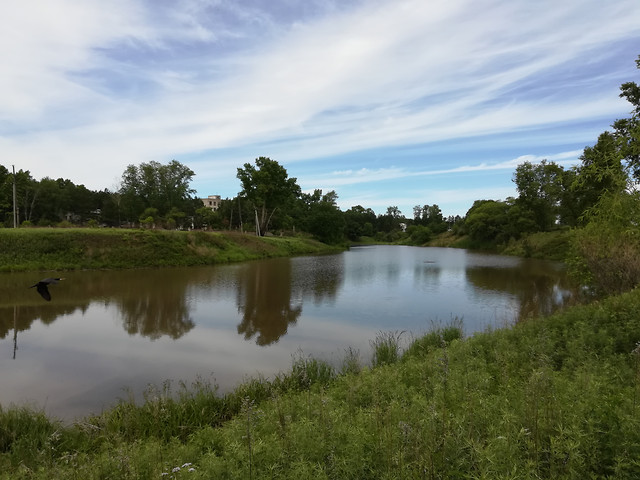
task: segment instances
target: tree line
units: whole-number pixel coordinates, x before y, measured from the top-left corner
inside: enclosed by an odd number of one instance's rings
[[[437,205],[415,206],[413,219],[407,219],[396,206],[389,206],[385,214],[378,215],[370,208],[355,206],[344,212],[337,206],[338,194],[334,191],[324,192],[318,188],[311,193],[302,192],[295,178],[290,178],[285,168],[276,161],[266,157],[258,157],[253,164],[247,163],[236,171],[242,189],[235,198],[222,199],[216,212],[206,207],[190,186],[195,172],[174,159],[165,165],[154,161],[126,167],[118,189],[91,190],[68,179],[33,178],[29,170],[17,170],[14,175],[5,165],[0,165],[0,227],[13,227],[13,190],[15,182],[16,218],[18,226],[91,226],[190,229],[239,230],[263,235],[271,233],[308,233],[326,243],[337,243],[371,236],[383,241],[396,241],[407,228],[421,227],[433,234],[441,233],[462,220],[459,216],[445,218]]]

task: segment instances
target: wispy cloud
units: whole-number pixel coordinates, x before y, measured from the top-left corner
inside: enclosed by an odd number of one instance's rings
[[[4,157],[39,176],[67,177],[96,189],[111,185],[129,163],[176,158],[189,163],[211,192],[235,181],[235,168],[259,155],[268,155],[301,171],[300,181],[345,186],[385,180],[514,168],[502,155],[491,162],[474,162],[457,154],[402,157],[383,166],[345,165],[338,176],[331,160],[349,153],[369,155],[375,150],[477,138],[494,138],[512,132],[526,141],[512,159],[544,149],[552,155],[573,150],[592,141],[593,124],[606,125],[626,112],[626,104],[617,97],[619,84],[630,79],[637,53],[628,49],[639,40],[640,8],[636,0],[621,0],[606,4],[598,0],[540,1],[533,5],[527,0],[475,2],[468,0],[407,0],[276,2],[209,0],[162,2],[135,0],[44,1],[27,0],[0,4],[0,24],[4,40],[0,46],[3,74],[0,78],[0,147]],[[552,125],[561,131],[571,127],[571,143],[548,135]]]
[[[473,165],[462,165],[450,168],[427,170],[411,170],[407,168],[396,167],[372,169],[367,168],[332,171],[329,175],[316,177],[310,176],[305,179],[306,183],[318,185],[334,185],[330,188],[361,183],[368,183],[416,177],[434,176],[461,173],[503,170],[514,171],[517,166],[525,162],[538,163],[543,160],[552,161],[561,165],[575,165],[582,152],[580,149],[575,151],[564,152],[548,155],[525,155],[505,161],[496,163],[481,163]]]

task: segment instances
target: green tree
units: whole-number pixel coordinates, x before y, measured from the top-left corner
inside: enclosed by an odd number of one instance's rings
[[[156,208],[159,216],[164,217],[174,208],[192,216],[195,210],[195,205],[193,197],[196,191],[190,188],[190,183],[195,173],[190,169],[173,159],[169,164],[164,165],[154,161],[143,163],[138,166],[130,165],[125,169],[119,191],[122,197],[121,202],[124,215],[130,221],[136,221],[146,208]]]
[[[633,107],[630,118],[620,119],[613,123],[614,132],[622,157],[626,162],[636,181],[640,180],[640,86],[634,82],[628,82],[621,85],[621,91],[620,96],[630,102]],[[636,61],[637,68],[640,69],[640,55]]]
[[[574,194],[576,203],[582,215],[589,209],[596,205],[603,194],[622,192],[626,187],[628,178],[622,163],[622,153],[619,147],[619,142],[611,132],[603,132],[599,137],[597,143],[592,147],[586,147],[580,157],[581,163],[577,170],[575,179],[571,187]]]
[[[16,172],[16,198],[18,223],[22,223],[24,221],[32,222],[35,218],[33,214],[39,192],[38,189],[39,184],[31,175],[30,171],[21,169]]]
[[[345,230],[348,240],[357,241],[363,236],[367,236],[372,237],[375,233],[375,227],[377,220],[375,212],[370,208],[365,208],[360,205],[352,207],[345,212],[344,211],[345,225]]]
[[[502,242],[508,240],[507,227],[509,220],[507,216],[510,206],[507,202],[492,200],[476,200],[468,211],[465,218],[464,227],[465,231],[473,241],[480,242]]]
[[[333,190],[323,195],[321,189],[316,189],[313,194],[302,194],[301,201],[304,205],[303,215],[304,221],[302,228],[319,240],[325,243],[334,244],[342,242],[344,239],[346,223],[344,215],[339,209],[337,205],[337,194]]]
[[[385,214],[383,215],[379,215],[377,218],[378,231],[386,233],[391,233],[392,231],[399,230],[401,223],[406,220],[397,206],[389,206]]]
[[[516,185],[519,195],[516,201],[519,207],[525,212],[530,212],[535,222],[534,230],[543,231],[548,231],[555,225],[559,218],[560,208],[560,202],[562,197],[564,169],[555,163],[544,160],[537,164],[528,162],[518,165],[514,174],[513,180]]]
[[[277,162],[267,157],[260,157],[255,160],[255,166],[245,162],[244,168],[237,168],[237,177],[240,181],[242,188],[240,195],[247,199],[253,206],[258,235],[263,235],[267,233],[272,218],[277,209],[282,209],[291,206],[296,198],[300,196],[300,188],[297,184],[297,178],[289,178],[286,169]]]

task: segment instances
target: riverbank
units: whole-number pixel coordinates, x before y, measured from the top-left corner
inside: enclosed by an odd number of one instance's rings
[[[497,244],[493,242],[475,242],[465,235],[456,235],[451,232],[445,232],[436,236],[423,246],[438,247],[459,248],[530,258],[558,261],[567,261],[571,254],[574,231],[567,229],[548,232],[539,232],[527,235],[517,240],[513,240],[506,244]]]
[[[456,324],[437,330],[417,339],[400,353],[401,334],[382,334],[372,341],[374,367],[367,367],[358,352],[347,351],[340,369],[301,354],[293,360],[292,370],[269,380],[256,377],[223,397],[206,381],[173,389],[168,385],[148,390],[145,404],[138,406],[126,399],[110,410],[67,426],[23,407],[5,408],[0,411],[0,478],[24,479],[55,478],[405,478],[636,478],[640,477],[640,289],[593,304],[575,307],[544,319],[532,319],[511,328],[485,332],[463,340]]]
[[[265,258],[338,252],[342,250],[308,238],[300,237],[261,237],[233,232],[220,232],[111,229],[24,228],[20,229],[0,229],[0,271],[101,269],[207,265]]]

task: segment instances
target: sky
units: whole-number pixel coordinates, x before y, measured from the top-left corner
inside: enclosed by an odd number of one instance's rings
[[[476,199],[501,199],[517,195],[512,179],[517,164],[548,159],[568,168],[579,163],[580,153],[617,119],[628,117],[632,106],[619,96],[621,83],[640,80],[635,61],[640,53],[640,2],[636,0],[168,0],[23,0],[0,2],[0,165],[30,171],[33,178],[65,178],[94,190],[117,190],[127,165],[176,160],[195,171],[191,185],[200,197],[216,194],[232,199],[241,190],[237,169],[263,155],[279,162],[306,192],[335,190],[342,211],[358,204],[381,215],[392,205],[412,219],[414,206],[438,204],[444,215],[464,215]]]

